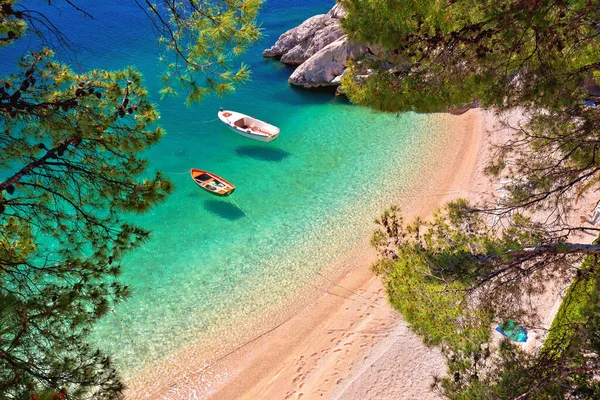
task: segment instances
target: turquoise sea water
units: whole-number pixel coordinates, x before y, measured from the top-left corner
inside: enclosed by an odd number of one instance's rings
[[[286,84],[292,69],[260,56],[263,49],[272,45],[280,34],[315,14],[327,12],[334,2],[315,0],[267,0],[260,17],[265,37],[242,57],[253,70],[253,80],[223,99],[209,98],[197,106],[186,108],[182,99],[160,99],[156,94],[160,86],[157,78],[162,66],[158,64],[156,42],[150,27],[132,1],[86,2],[95,19],[84,23],[80,14],[68,12],[59,15],[60,24],[72,40],[83,48],[77,62],[80,68],[97,67],[116,69],[133,64],[143,73],[161,114],[161,123],[168,133],[160,144],[149,152],[152,167],[167,172],[177,188],[167,201],[135,221],[152,230],[152,240],[141,249],[126,257],[122,279],[132,287],[132,297],[115,310],[118,319],[111,315],[96,328],[92,340],[109,353],[129,376],[185,346],[220,332],[232,331],[306,287],[319,272],[371,231],[373,218],[415,177],[435,139],[426,116],[385,114],[354,106],[328,92],[299,90]],[[281,128],[281,136],[273,143],[263,144],[240,137],[215,120],[219,106],[255,116]],[[213,197],[196,186],[186,172],[192,167],[210,170],[238,186],[232,200]],[[218,345],[224,349],[235,344],[224,341]],[[0,63],[0,71],[11,68]]]

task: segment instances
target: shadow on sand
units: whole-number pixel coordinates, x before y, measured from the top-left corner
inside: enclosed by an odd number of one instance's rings
[[[239,208],[225,200],[204,200],[204,207],[210,212],[220,217],[233,221],[239,220],[245,216],[243,212]]]
[[[235,152],[237,156],[242,157],[247,157],[259,160],[265,161],[276,162],[280,162],[289,157],[291,153],[280,149],[267,147],[255,146],[241,146],[236,148]]]

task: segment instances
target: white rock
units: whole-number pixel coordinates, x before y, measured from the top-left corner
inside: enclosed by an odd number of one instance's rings
[[[345,13],[344,9],[337,3],[328,13],[314,16],[305,21],[299,26],[284,33],[280,37],[272,47],[263,51],[263,56],[268,57],[281,57],[281,61],[287,64],[298,65],[305,61],[321,49],[343,36],[340,26],[339,20]]]
[[[343,70],[345,71],[341,74],[335,77],[330,83],[333,85],[337,85],[341,84],[341,80],[345,74],[346,72],[346,70]]]
[[[319,15],[310,18],[297,27],[282,34],[273,47],[264,51],[262,56],[269,57],[279,57],[284,64],[300,65],[287,81],[292,84],[306,87],[329,86],[336,86],[340,84],[341,78],[345,70],[348,58],[355,59],[363,55],[367,52],[366,46],[359,45],[348,41],[341,29],[340,20],[345,14],[345,10],[340,4],[336,4],[327,14]]]
[[[295,70],[289,79],[288,82],[294,85],[306,87],[331,86],[339,84],[342,75],[345,71],[346,62],[348,58],[355,59],[367,51],[366,47],[348,41],[347,37],[343,36],[316,53]]]
[[[306,39],[298,44],[281,57],[281,62],[288,64],[298,65],[301,64],[323,48],[343,36],[343,34],[338,24],[330,24],[315,32],[313,36]]]
[[[330,18],[341,19],[345,16],[345,9],[338,3],[336,3],[333,7],[326,15],[330,17]]]

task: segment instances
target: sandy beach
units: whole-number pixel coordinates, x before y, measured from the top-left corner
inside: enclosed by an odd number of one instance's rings
[[[343,275],[331,280],[329,286],[316,298],[279,326],[224,357],[209,368],[186,368],[175,381],[164,382],[159,378],[161,369],[155,369],[144,377],[131,383],[128,398],[194,399],[199,398],[230,399],[310,399],[317,398],[350,399],[364,398],[375,399],[433,399],[438,397],[429,390],[433,375],[445,374],[445,361],[437,349],[425,347],[417,336],[410,331],[398,312],[389,306],[380,278],[373,275],[371,268],[377,257],[367,237],[336,263]],[[397,200],[407,219],[417,216],[426,218],[438,207],[449,200],[461,197],[476,200],[491,188],[488,178],[483,175],[488,127],[493,125],[493,115],[479,110],[471,110],[460,116],[441,114],[432,116],[435,125],[444,132],[445,139],[418,179],[412,185],[407,195]],[[163,371],[172,370],[178,362],[178,356],[166,362]]]

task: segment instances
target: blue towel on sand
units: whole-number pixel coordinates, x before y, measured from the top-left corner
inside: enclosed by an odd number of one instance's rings
[[[513,321],[508,321],[495,328],[498,332],[512,340],[518,342],[527,342],[527,332],[525,328],[519,325]]]

